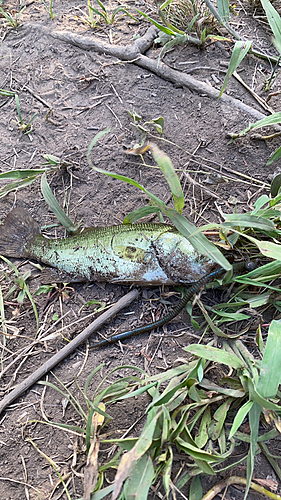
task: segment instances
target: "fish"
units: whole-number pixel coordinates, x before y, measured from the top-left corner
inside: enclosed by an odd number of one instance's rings
[[[50,266],[45,274],[43,282],[47,283],[60,282],[106,282],[116,284],[135,284],[143,286],[165,285],[176,285],[194,283],[212,271],[216,265],[208,256],[200,255],[186,238],[171,225],[162,223],[141,223],[88,228],[64,238],[58,238],[50,239],[43,235],[39,225],[26,209],[14,208],[7,216],[0,226],[0,255],[7,257],[24,258],[32,259]]]

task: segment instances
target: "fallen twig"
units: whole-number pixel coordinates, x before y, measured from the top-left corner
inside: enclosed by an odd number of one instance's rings
[[[156,74],[160,77],[176,84],[184,86],[199,93],[212,98],[218,99],[220,91],[201,81],[197,80],[190,75],[173,69],[157,59],[153,59],[142,55],[149,49],[157,35],[157,29],[153,26],[149,28],[144,36],[136,40],[133,44],[123,45],[123,46],[104,43],[93,37],[78,35],[64,31],[52,31],[42,25],[37,25],[30,24],[25,25],[26,29],[37,30],[48,36],[79,47],[84,50],[92,50],[96,52],[109,55],[125,61],[133,63]],[[265,115],[254,108],[245,104],[241,101],[223,93],[220,100],[249,114],[257,120],[265,118]]]
[[[21,383],[10,393],[4,397],[0,403],[0,413],[16,399],[21,395],[42,377],[68,356],[71,353],[86,340],[106,322],[114,316],[121,310],[129,305],[134,300],[138,297],[138,290],[132,290],[122,298],[108,310],[102,314],[68,344],[41,366]]]
[[[263,99],[247,85],[241,77],[237,72],[238,71],[234,71],[233,74],[234,78],[236,78],[238,82],[242,84],[251,94],[264,109],[270,113],[273,114],[274,112],[273,108],[270,107],[264,99]]]

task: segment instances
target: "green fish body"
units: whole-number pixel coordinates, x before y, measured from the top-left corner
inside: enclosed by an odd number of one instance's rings
[[[187,239],[180,234],[174,227],[166,224],[146,223],[127,225],[119,225],[103,228],[88,228],[79,233],[66,238],[48,239],[41,234],[39,227],[32,217],[25,210],[16,208],[10,213],[0,227],[0,254],[9,257],[22,257],[34,259],[55,268],[56,272],[50,275],[50,281],[67,281],[71,282],[88,281],[149,285],[190,283],[198,281],[201,277],[211,272],[215,268],[215,263],[207,257],[199,255]]]

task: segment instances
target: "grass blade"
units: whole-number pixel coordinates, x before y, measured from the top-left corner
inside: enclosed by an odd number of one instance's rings
[[[21,170],[13,170],[3,173],[0,174],[0,179],[7,179],[12,180],[19,179],[23,179],[44,173],[46,169],[23,169]]]
[[[258,435],[260,419],[260,416],[262,408],[258,403],[254,402],[254,403],[249,412],[249,422],[251,431],[250,438],[250,448],[247,459],[247,481],[245,493],[244,500],[246,500],[249,490],[254,468],[254,462],[255,454],[257,449]]]
[[[280,244],[276,244],[272,242],[268,241],[262,241],[258,240],[255,238],[248,235],[244,234],[245,237],[251,241],[256,244],[262,254],[269,258],[270,258],[281,261],[281,251]]]
[[[244,419],[249,412],[253,405],[253,401],[247,401],[238,411],[235,417],[230,431],[229,438],[233,437],[236,432],[241,425],[243,423]]]
[[[273,221],[268,219],[249,214],[224,214],[225,222],[222,227],[247,227],[264,230],[265,231],[270,231],[275,229],[275,225]]]
[[[96,492],[91,496],[91,500],[101,500],[106,496],[108,495],[113,491],[114,485],[110,485]],[[77,500],[83,500],[83,498],[81,498]]]
[[[154,469],[152,460],[150,456],[146,454],[138,460],[134,471],[132,476],[126,481],[124,488],[124,493],[126,500],[146,500],[148,493],[150,487],[153,481],[154,475]]]
[[[72,232],[76,230],[76,226],[72,222],[61,207],[54,196],[51,190],[47,180],[46,173],[43,173],[41,180],[41,190],[44,198],[50,208],[56,216],[59,221],[67,231]]]
[[[169,456],[167,457],[165,461],[165,465],[163,473],[163,483],[167,499],[168,497],[169,499],[169,494],[171,477],[173,460],[173,451],[171,446],[169,446],[168,449]]]
[[[148,205],[147,205],[133,211],[126,215],[126,216],[123,221],[123,224],[130,224],[142,218],[152,214],[157,213],[159,216],[160,209],[154,206]]]
[[[217,0],[217,5],[218,11],[224,23],[229,21],[229,0]]]
[[[36,320],[37,330],[38,333],[39,325],[39,318],[35,302],[34,301],[31,293],[30,292],[28,287],[26,283],[25,282],[24,290],[30,301],[33,309]],[[37,332],[36,335],[37,337]]]
[[[243,362],[235,355],[220,349],[211,346],[198,344],[193,344],[193,345],[185,347],[184,350],[193,354],[201,358],[226,365],[235,369],[243,368],[244,366]]]
[[[268,398],[275,398],[280,383],[281,349],[281,322],[279,321],[273,320],[269,328],[265,349],[262,362],[259,380],[257,386],[257,390],[261,396]]]
[[[128,452],[122,456],[115,478],[113,491],[112,500],[116,500],[118,496],[122,486],[123,482],[128,476],[132,464],[143,456],[149,448],[151,446],[155,429],[159,418],[162,412],[157,412],[151,420],[150,422],[147,422],[140,437],[132,449]]]
[[[273,33],[276,40],[276,46],[281,55],[281,20],[280,16],[273,6],[269,0],[261,0],[261,3],[266,14],[267,19],[269,23]]]
[[[237,41],[234,46],[228,69],[222,88],[219,95],[219,99],[221,97],[226,87],[231,75],[233,74],[250,49],[252,44],[253,43],[249,41],[243,42],[245,41]]]
[[[108,128],[102,131],[97,134],[96,135],[92,141],[88,149],[87,155],[87,159],[90,166],[93,168],[93,165],[90,158],[91,151],[94,146],[98,141],[101,138],[108,133],[113,130],[112,128]]]
[[[189,500],[201,500],[203,496],[203,491],[201,483],[200,478],[199,476],[194,476],[191,482],[189,496]]]
[[[21,124],[23,124],[23,123],[20,107],[19,99],[18,94],[15,94],[15,99],[17,111],[19,118]]]
[[[35,175],[34,175],[18,181],[11,183],[4,187],[0,190],[0,198],[4,197],[5,196],[16,189],[30,185],[30,184],[36,180],[37,176]]]
[[[250,123],[250,125],[240,133],[239,132],[239,136],[243,136],[244,135],[248,132],[254,129],[258,129],[267,126],[277,124],[281,122],[281,112],[277,112],[273,114],[255,122],[254,124]]]
[[[151,144],[150,147],[153,157],[157,163],[161,170],[171,190],[173,197],[175,208],[177,212],[181,214],[184,207],[184,196],[180,182],[169,157],[154,144]]]
[[[105,7],[101,1],[100,0],[96,0],[99,5],[105,13],[107,12]]]
[[[140,10],[138,9],[136,9],[138,13],[145,17],[147,19],[153,24],[161,31],[169,35],[176,36],[177,34],[184,35],[185,35],[184,31],[178,30],[177,28],[173,27],[173,30],[168,28],[169,27],[164,26],[157,22],[147,15]]]
[[[188,443],[181,438],[182,437],[178,437],[174,440],[179,447],[181,449],[187,453],[191,456],[196,460],[201,460],[206,463],[208,464],[213,462],[217,463],[223,460],[217,455],[212,454],[208,452],[206,452]]]
[[[275,176],[271,182],[270,191],[271,197],[273,197],[273,198],[277,196],[281,187],[281,175],[280,173],[276,175]],[[281,148],[281,147],[279,148],[280,150]]]
[[[280,158],[281,158],[281,145],[272,155],[266,164],[266,166],[268,166],[272,164],[272,163]]]

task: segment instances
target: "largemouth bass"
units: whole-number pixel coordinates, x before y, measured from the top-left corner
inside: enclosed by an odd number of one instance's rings
[[[187,239],[182,236],[172,225],[157,223],[145,223],[126,225],[119,225],[103,228],[88,228],[79,233],[65,238],[49,239],[41,234],[40,227],[25,209],[16,208],[9,213],[4,222],[0,227],[0,255],[10,257],[27,258],[34,259],[57,269],[51,271],[47,280],[45,275],[44,282],[73,282],[94,281],[101,282],[148,285],[191,283],[198,281],[201,277],[211,272],[217,264],[205,256],[200,256]]]

